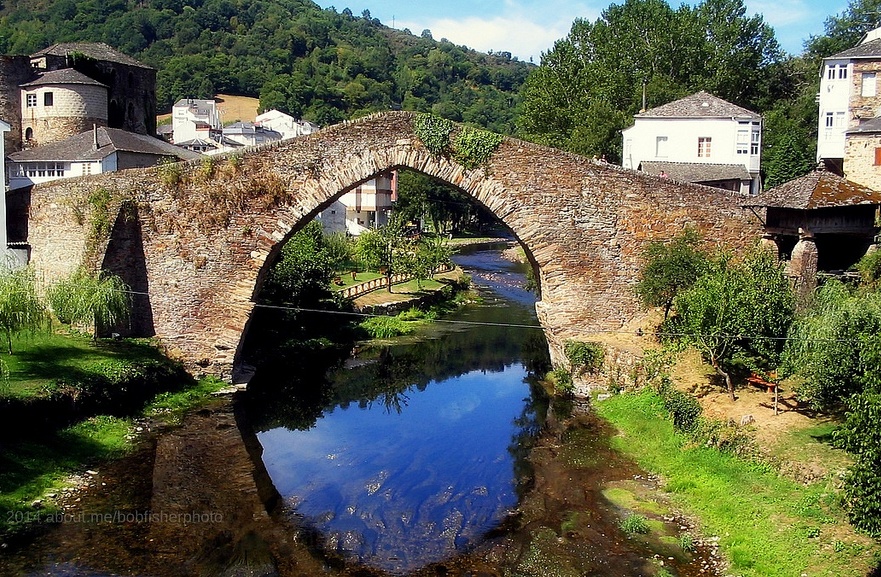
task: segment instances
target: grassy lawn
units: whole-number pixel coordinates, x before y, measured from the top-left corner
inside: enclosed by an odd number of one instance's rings
[[[13,337],[13,355],[0,354],[0,368],[7,378],[0,380],[0,397],[24,398],[38,395],[46,384],[57,379],[74,377],[92,372],[108,361],[145,360],[159,360],[163,358],[160,352],[148,343],[128,340],[117,341],[101,340],[95,342],[88,336],[59,332],[47,333],[25,334]]]
[[[358,272],[354,281],[352,278],[351,271],[339,273],[341,285],[332,282],[331,289],[332,291],[342,290],[351,286],[359,284],[385,276],[375,272],[370,271],[362,272]]]
[[[684,438],[674,432],[671,422],[666,418],[661,399],[649,390],[636,394],[619,395],[596,404],[598,414],[613,423],[621,433],[613,439],[613,447],[631,456],[644,468],[659,475],[671,501],[685,513],[696,518],[705,536],[718,536],[721,551],[731,563],[730,574],[759,577],[817,575],[839,576],[868,574],[881,560],[881,547],[870,539],[855,533],[848,524],[844,512],[838,505],[833,479],[828,479],[807,485],[783,477],[767,465],[745,461],[711,448],[688,446]],[[828,431],[824,428],[787,439],[787,445],[791,450],[803,443],[814,442]]]

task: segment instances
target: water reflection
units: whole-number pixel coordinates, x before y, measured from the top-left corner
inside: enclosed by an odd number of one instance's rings
[[[403,573],[467,550],[514,509],[532,472],[525,457],[546,416],[547,402],[534,382],[547,366],[547,348],[541,331],[510,326],[438,324],[416,342],[364,351],[358,358],[317,378],[314,368],[305,367],[298,377],[287,371],[260,371],[252,386],[253,400],[251,410],[261,444],[265,466],[289,512],[299,525],[322,535],[322,550],[394,573]],[[452,319],[512,325],[536,324],[530,297],[521,295],[520,302],[501,297],[496,286],[483,305],[467,307]],[[504,274],[506,288],[514,291],[524,275],[514,272]]]

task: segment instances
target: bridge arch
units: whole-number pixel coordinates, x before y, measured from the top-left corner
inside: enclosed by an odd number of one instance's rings
[[[589,338],[594,331],[616,329],[639,313],[633,292],[641,251],[648,241],[669,238],[689,223],[711,240],[741,247],[759,238],[758,222],[739,208],[742,197],[716,189],[671,182],[553,149],[506,138],[483,168],[472,169],[429,153],[414,134],[412,113],[393,111],[326,128],[316,134],[248,151],[242,156],[107,174],[38,186],[31,193],[29,227],[32,261],[47,283],[70,272],[81,263],[123,272],[138,266],[153,332],[174,352],[199,371],[230,376],[253,305],[267,271],[284,241],[343,193],[385,171],[409,167],[463,190],[512,230],[536,268],[543,292],[536,311],[557,360],[566,338]],[[103,209],[115,223],[105,236],[95,236],[95,219]],[[102,208],[90,200],[100,190],[114,199]]]

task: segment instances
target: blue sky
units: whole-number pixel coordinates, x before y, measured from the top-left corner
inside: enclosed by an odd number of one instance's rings
[[[383,0],[321,0],[317,3],[323,7],[335,6],[339,12],[348,7],[357,16],[368,8],[372,17],[380,19],[385,25],[400,29],[409,28],[415,35],[428,28],[435,39],[445,38],[458,45],[466,45],[480,51],[507,51],[523,60],[534,59],[535,63],[540,63],[540,54],[552,48],[554,41],[567,35],[574,19],[580,17],[593,21],[612,0],[503,0],[499,1],[477,0],[447,0],[430,2]],[[840,13],[847,5],[847,0],[746,0],[748,12],[762,14],[765,21],[774,28],[778,39],[784,49],[793,54],[800,54],[803,43],[810,35],[823,33],[823,23],[827,16]]]

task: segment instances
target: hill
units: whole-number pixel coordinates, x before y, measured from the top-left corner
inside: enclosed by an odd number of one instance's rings
[[[323,125],[381,110],[400,109],[432,112],[457,121],[469,122],[503,133],[513,133],[519,89],[532,67],[505,54],[488,55],[426,35],[418,36],[386,27],[366,11],[359,17],[347,10],[322,9],[309,0],[190,0],[52,0],[8,0],[0,5],[0,54],[29,54],[57,42],[103,41],[157,69],[157,109],[166,112],[179,98],[210,98],[216,93],[259,97],[262,109],[276,108]]]

